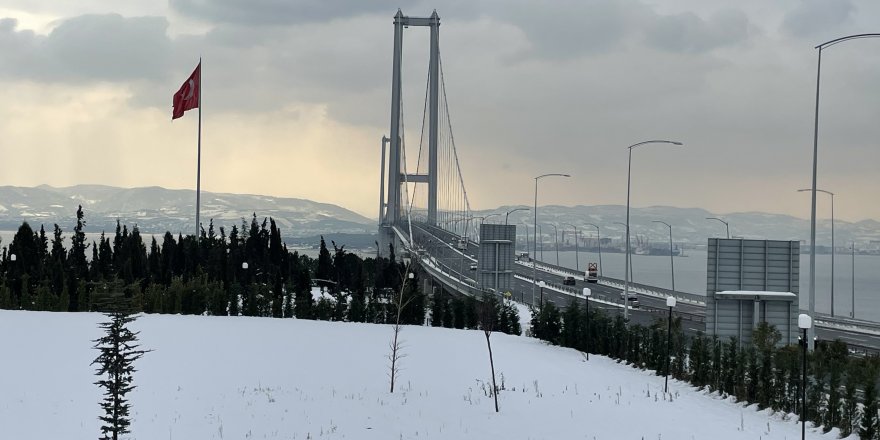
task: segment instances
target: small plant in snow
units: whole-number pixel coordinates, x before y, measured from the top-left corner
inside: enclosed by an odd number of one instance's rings
[[[120,434],[130,433],[130,406],[125,396],[136,387],[132,385],[134,369],[133,363],[148,351],[138,349],[137,340],[137,333],[130,330],[127,326],[136,319],[130,301],[120,295],[111,295],[99,304],[109,321],[99,324],[99,327],[105,331],[105,336],[95,340],[95,347],[100,353],[92,363],[98,365],[96,373],[101,379],[94,383],[104,389],[104,398],[100,405],[106,415],[98,418],[104,423],[101,427],[102,439],[118,440]]]
[[[390,368],[390,393],[394,392],[395,381],[400,371],[399,361],[406,356],[401,352],[402,346],[402,342],[399,338],[401,327],[401,316],[403,308],[407,306],[412,298],[404,299],[404,295],[408,281],[414,278],[414,274],[410,270],[410,263],[408,262],[405,269],[405,275],[403,279],[399,293],[395,296],[394,301],[397,310],[395,323],[392,325],[393,331],[393,338],[389,345],[391,351],[387,358],[391,361]]]

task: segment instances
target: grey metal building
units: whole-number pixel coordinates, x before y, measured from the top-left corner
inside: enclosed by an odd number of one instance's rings
[[[780,344],[791,344],[797,342],[797,329],[799,278],[799,242],[791,241],[709,238],[708,243],[706,319],[707,334],[714,335],[725,341],[731,336],[736,337],[744,344],[751,344],[753,329],[762,321],[775,326],[782,336]]]
[[[514,248],[516,234],[516,225],[482,224],[480,228],[480,242],[478,258],[478,279],[479,287],[484,290],[492,289],[500,293],[513,290]]]

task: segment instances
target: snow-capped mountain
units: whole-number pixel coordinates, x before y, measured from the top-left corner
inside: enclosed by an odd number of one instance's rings
[[[123,224],[136,225],[145,233],[181,232],[185,234],[193,231],[195,207],[195,192],[191,190],[175,190],[158,187],[126,188],[98,185],[82,185],[60,188],[43,185],[36,187],[0,186],[0,230],[15,230],[25,219],[35,227],[43,223],[49,231],[56,222],[66,230],[73,226],[77,205],[82,205],[87,223],[86,232],[113,231],[118,218]],[[255,212],[260,222],[265,217],[272,217],[288,236],[306,236],[331,232],[362,234],[376,232],[376,222],[347,209],[334,205],[302,199],[243,194],[201,192],[201,220],[204,228],[212,218],[215,226],[230,229],[233,224],[240,225],[243,217],[248,223]]]

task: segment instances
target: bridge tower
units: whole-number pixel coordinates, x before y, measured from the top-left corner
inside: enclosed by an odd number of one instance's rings
[[[408,183],[427,184],[427,223],[433,225],[437,222],[438,139],[439,103],[439,31],[440,19],[435,9],[430,17],[405,17],[399,8],[394,18],[394,41],[393,45],[390,137],[382,137],[382,154],[379,217],[379,255],[387,255],[389,244],[397,241],[392,227],[401,221],[401,208],[406,208],[406,202],[401,199],[401,186]],[[426,174],[406,174],[402,168],[402,123],[401,106],[402,90],[401,71],[403,36],[403,29],[410,26],[430,27],[429,75],[427,112],[428,134],[428,168]],[[388,170],[387,185],[387,199],[385,172],[386,166]],[[386,165],[386,147],[388,147],[388,161]]]

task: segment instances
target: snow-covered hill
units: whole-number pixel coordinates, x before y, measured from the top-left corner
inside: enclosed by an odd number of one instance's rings
[[[54,222],[69,230],[76,221],[75,214],[78,205],[82,205],[86,216],[88,232],[114,231],[117,218],[128,225],[137,224],[143,233],[192,233],[195,209],[195,192],[191,190],[175,190],[158,187],[122,188],[99,185],[82,185],[60,188],[43,185],[35,188],[0,186],[0,230],[16,230],[24,219],[37,226],[43,223],[50,232]],[[288,236],[307,236],[330,232],[357,233],[375,233],[375,222],[354,212],[339,206],[302,199],[243,194],[216,193],[201,191],[201,218],[206,228],[210,219],[215,219],[215,225],[230,229],[233,224],[240,224],[242,218],[250,219],[254,212],[261,218],[272,216]]]
[[[625,367],[598,355],[587,360],[577,351],[547,346],[535,339],[497,334],[492,336],[496,367],[505,389],[500,394],[501,413],[495,414],[488,394],[490,375],[483,332],[406,326],[402,334],[406,347],[399,390],[390,395],[386,373],[390,326],[262,318],[144,315],[135,324],[144,348],[155,349],[138,362],[135,383],[140,387],[131,394],[134,439],[574,439],[799,439],[800,424],[726,401],[671,380],[671,398],[663,396],[663,377]],[[101,334],[95,324],[104,318],[97,314],[81,314],[0,311],[0,432],[3,439],[97,438],[100,393],[90,363],[96,354],[91,341]],[[836,432],[824,435],[809,430],[807,438],[832,440]]]

